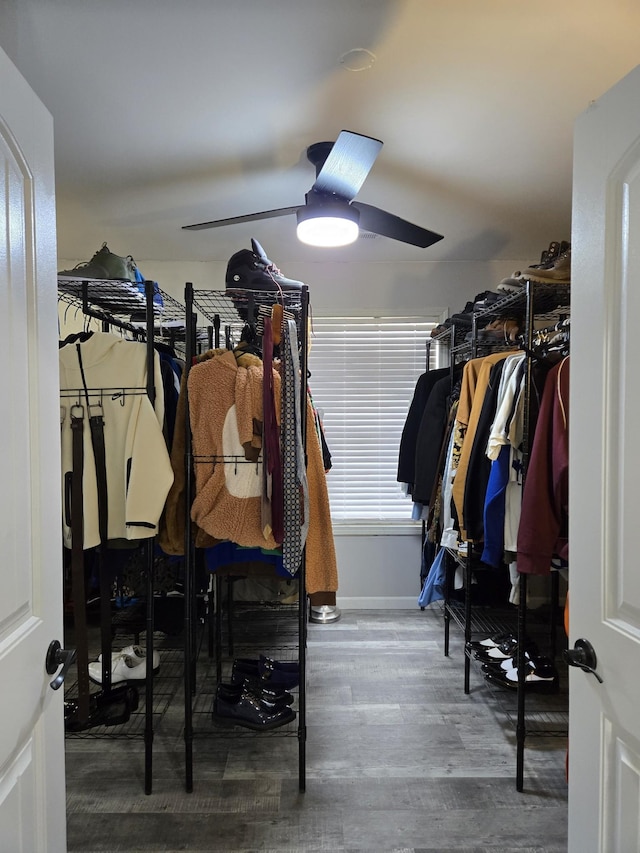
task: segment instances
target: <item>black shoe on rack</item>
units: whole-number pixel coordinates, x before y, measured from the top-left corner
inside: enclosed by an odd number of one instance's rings
[[[214,699],[212,715],[213,722],[223,726],[236,725],[256,731],[267,731],[285,725],[294,721],[296,717],[295,711],[288,706],[276,711],[268,711],[261,702],[253,696],[244,688],[236,701],[228,701],[218,696]]]
[[[286,690],[294,688],[299,685],[299,674],[297,662],[282,662],[261,655],[258,660],[241,658],[234,660],[231,681],[236,684],[240,683],[246,678],[272,688],[280,688]]]
[[[504,298],[504,294],[494,291],[487,290],[476,295],[474,299],[473,306],[474,310],[477,311],[485,309],[490,307],[497,302]]]
[[[486,662],[481,664],[481,670],[485,673],[503,673],[517,668],[517,659],[515,658],[509,658],[502,660],[496,660],[489,663]],[[529,653],[525,651],[525,662],[531,661],[531,657]]]
[[[262,686],[257,682],[252,682],[246,680],[241,684],[231,684],[219,683],[217,686],[216,695],[223,700],[229,702],[237,702],[241,697],[243,690],[245,690],[261,702],[267,710],[272,711],[280,710],[291,705],[294,700],[293,694],[283,691],[276,691]]]
[[[486,663],[499,662],[511,658],[517,658],[518,650],[518,643],[517,638],[511,637],[500,643],[496,646],[485,651],[479,650],[475,650],[475,658],[481,662]],[[524,644],[525,651],[532,655],[537,653],[537,648],[535,643],[529,639],[525,639]]]
[[[514,633],[509,631],[502,632],[499,632],[489,637],[476,641],[471,641],[467,643],[467,648],[471,651],[484,651],[497,646],[501,643],[515,637]]]
[[[285,277],[281,272],[267,256],[263,248],[257,240],[251,239],[252,250],[245,249],[237,252],[230,258],[228,262],[225,280],[227,292],[246,289],[272,292],[285,291],[299,291],[304,283]]]
[[[462,312],[453,314],[449,319],[451,325],[460,328],[471,329],[473,324],[472,311],[470,312]]]
[[[525,665],[525,671],[524,686],[527,692],[554,693],[558,692],[559,686],[559,680],[557,671],[552,661],[545,657],[532,657]],[[506,671],[497,670],[485,674],[485,679],[490,683],[514,691],[518,689],[519,681],[517,667]]]

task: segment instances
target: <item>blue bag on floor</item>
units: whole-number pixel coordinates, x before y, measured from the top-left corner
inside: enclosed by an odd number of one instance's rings
[[[434,601],[444,599],[445,585],[446,578],[445,573],[446,568],[445,563],[446,548],[440,548],[430,568],[417,603],[422,609]]]

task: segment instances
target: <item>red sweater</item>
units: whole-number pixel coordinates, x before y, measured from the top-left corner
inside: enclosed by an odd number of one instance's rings
[[[520,573],[549,574],[552,555],[568,560],[568,440],[569,418],[569,356],[549,370],[545,383],[523,491],[522,511],[518,534],[517,568]]]

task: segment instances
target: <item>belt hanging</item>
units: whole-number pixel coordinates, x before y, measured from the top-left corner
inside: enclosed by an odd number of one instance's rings
[[[100,545],[98,551],[98,558],[100,593],[102,688],[107,694],[111,688],[111,652],[112,648],[111,627],[111,580],[104,552],[108,537],[108,497],[105,450],[103,409],[101,404],[91,406],[82,360],[80,344],[76,344],[80,369],[87,407],[95,466],[96,476]]]
[[[81,405],[71,406],[72,450],[71,506],[71,553],[72,593],[74,612],[75,643],[77,656],[78,704],[78,719],[83,723],[87,721],[89,716],[89,700],[90,688],[88,672],[88,643],[86,613],[86,601],[84,565],[83,469],[84,463],[83,438],[84,420],[84,410]]]

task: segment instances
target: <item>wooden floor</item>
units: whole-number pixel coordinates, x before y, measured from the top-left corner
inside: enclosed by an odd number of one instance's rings
[[[187,851],[299,853],[326,851],[357,853],[487,853],[559,853],[566,850],[567,825],[566,738],[529,738],[525,755],[525,792],[515,791],[515,734],[500,697],[492,693],[473,664],[470,696],[463,692],[463,649],[458,630],[452,630],[450,657],[444,658],[442,622],[438,610],[416,611],[346,611],[334,625],[309,625],[306,793],[298,790],[298,738],[252,733],[242,737],[223,737],[210,718],[215,673],[204,649],[200,655],[195,722],[193,793],[184,791],[183,701],[178,652],[161,651],[161,671],[156,681],[159,709],[153,752],[153,793],[143,794],[144,745],[139,733],[128,737],[67,737],[68,850],[80,853]]]

